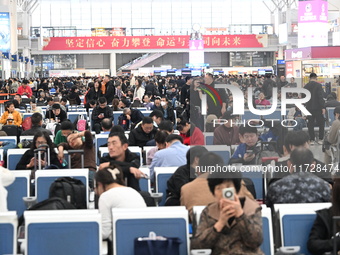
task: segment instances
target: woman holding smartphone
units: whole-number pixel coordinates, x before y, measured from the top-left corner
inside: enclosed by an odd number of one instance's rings
[[[62,168],[62,166],[59,160],[58,159],[56,152],[54,150],[54,145],[51,140],[49,136],[46,132],[38,131],[35,135],[32,143],[30,149],[25,152],[18,163],[16,167],[16,170],[23,170],[27,169],[34,170],[35,164],[39,165],[39,162],[35,162],[38,160],[34,157],[34,150],[38,148],[41,145],[46,144],[49,146],[50,150],[50,164],[55,166],[58,168]],[[46,167],[47,165],[46,158],[43,157],[40,162],[42,167]]]
[[[230,254],[259,255],[264,253],[259,249],[263,239],[262,232],[262,227],[261,208],[257,202],[246,197],[238,197],[241,186],[242,176],[240,172],[219,172],[217,171],[209,175],[208,182],[209,188],[216,200],[215,202],[210,204],[203,210],[195,236],[191,241],[191,249],[212,249],[212,255],[216,254]]]

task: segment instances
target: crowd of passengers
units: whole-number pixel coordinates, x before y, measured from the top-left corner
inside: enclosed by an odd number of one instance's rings
[[[152,187],[155,182],[155,167],[179,167],[167,182],[166,206],[186,206],[191,220],[193,206],[206,205],[199,224],[191,241],[191,249],[212,249],[212,254],[263,254],[260,248],[262,241],[261,202],[270,207],[277,203],[303,203],[332,202],[332,208],[319,211],[308,241],[308,248],[312,254],[321,254],[333,250],[332,238],[336,238],[340,249],[340,237],[332,237],[332,216],[340,216],[340,181],[336,178],[337,166],[333,172],[329,170],[333,158],[329,148],[336,144],[340,127],[340,103],[335,92],[327,91],[318,83],[316,74],[311,74],[309,83],[304,87],[311,92],[311,100],[304,105],[312,115],[306,117],[298,107],[292,107],[288,114],[290,119],[296,120],[297,125],[289,131],[276,126],[263,131],[251,125],[236,125],[229,122],[214,127],[212,123],[217,119],[232,120],[236,121],[240,116],[233,115],[233,96],[229,90],[215,88],[216,84],[232,84],[245,92],[249,86],[253,88],[253,101],[255,105],[271,106],[272,92],[275,87],[280,91],[283,87],[298,87],[293,77],[288,83],[284,77],[249,75],[215,76],[207,72],[203,77],[136,77],[132,75],[123,77],[53,78],[24,80],[20,82],[16,79],[1,81],[0,88],[2,92],[16,95],[7,102],[0,121],[3,126],[16,125],[21,135],[34,135],[33,141],[16,166],[17,170],[30,169],[34,171],[37,160],[34,156],[34,150],[42,144],[47,144],[51,149],[50,164],[57,168],[81,168],[81,155],[73,154],[70,167],[64,165],[64,150],[84,149],[84,167],[89,169],[90,186],[95,188],[99,200],[97,204],[103,220],[102,234],[104,239],[112,236],[111,208],[126,207],[139,208],[154,205],[149,193],[141,191],[139,184],[140,178],[150,178]],[[253,183],[239,172],[211,173],[203,170],[210,166],[239,165],[260,165],[259,156],[265,149],[277,154],[276,166],[290,170],[275,172],[263,200],[257,202]],[[205,148],[204,132],[213,132],[213,144],[235,146],[229,162]],[[79,118],[73,123],[67,119],[67,112],[72,111],[72,107],[85,107],[90,117],[89,128],[80,129]],[[108,155],[102,157],[98,154],[100,161],[98,166],[91,130],[96,134],[107,134]],[[326,107],[334,107],[334,120],[326,137],[324,130],[326,119],[319,116],[324,116]],[[310,145],[323,144],[325,160],[321,161],[316,159],[310,149]],[[3,186],[9,185],[13,178],[8,170],[2,168],[0,192],[5,192]],[[23,122],[21,114],[23,110],[33,113],[30,128],[22,130]],[[139,156],[129,150],[129,146],[149,147],[141,163]],[[202,94],[216,93],[216,98],[207,96],[207,117],[202,115]],[[223,188],[234,188],[235,194],[233,201],[222,196]],[[10,148],[16,148],[16,144],[4,141],[1,145],[5,152]],[[121,111],[117,126],[113,124],[113,111]],[[150,176],[146,176],[140,169],[142,163],[150,168]],[[261,145],[269,140],[276,141],[275,147]],[[0,201],[0,210],[6,210],[6,201]],[[41,159],[41,167],[48,167],[47,162]],[[150,110],[149,116],[144,116],[143,109]],[[293,93],[287,96],[299,98],[300,94]],[[314,129],[315,124],[320,128],[317,134]],[[54,123],[52,131],[49,127],[50,122]],[[326,171],[314,171],[317,169],[329,169]],[[0,131],[1,135],[6,136],[5,131]]]

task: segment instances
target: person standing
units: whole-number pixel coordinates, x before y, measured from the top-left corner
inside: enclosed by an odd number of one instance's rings
[[[323,99],[324,92],[320,83],[317,82],[317,75],[314,73],[310,73],[310,82],[306,84],[304,88],[310,91],[311,95],[311,99],[306,103],[306,109],[311,113],[307,117],[308,122],[307,125],[310,138],[312,146],[315,142],[315,137],[314,126],[316,121],[319,128],[319,137],[318,144],[323,144],[324,132],[325,120],[324,115],[326,111],[325,106],[324,97]]]

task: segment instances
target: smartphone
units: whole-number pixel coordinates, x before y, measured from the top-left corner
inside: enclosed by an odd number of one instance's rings
[[[233,188],[224,188],[222,191],[222,196],[227,199],[230,200],[234,201],[235,199],[234,195],[235,193],[235,189]]]
[[[254,151],[252,150],[246,150],[246,154],[252,155],[253,153],[254,155]]]

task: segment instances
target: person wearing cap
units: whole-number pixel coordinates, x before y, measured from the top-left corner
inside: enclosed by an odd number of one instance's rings
[[[31,98],[33,93],[32,94],[32,90],[29,85],[28,87],[29,81],[27,80],[23,80],[22,85],[18,88],[17,93],[18,94],[20,94],[22,96],[27,96],[27,98]]]
[[[67,120],[67,116],[66,112],[62,110],[60,104],[58,103],[54,103],[51,108],[46,114],[46,118],[48,119],[52,119],[56,122],[58,122],[60,123],[66,120]]]
[[[324,98],[324,92],[320,83],[317,82],[317,75],[314,73],[310,73],[310,82],[303,87],[311,92],[311,97],[309,101],[305,104],[307,110],[311,113],[307,117],[308,122],[307,123],[308,131],[312,146],[315,142],[315,134],[314,130],[315,122],[316,121],[319,128],[319,137],[318,144],[323,144],[324,132],[325,120],[324,116],[326,112]]]
[[[337,147],[338,135],[338,133],[340,129],[340,106],[336,106],[334,110],[334,115],[335,119],[332,123],[330,130],[327,137],[325,137],[325,145],[326,143],[330,146],[334,146]],[[330,149],[325,148],[325,164],[331,164],[331,153]]]
[[[232,145],[236,145],[240,143],[239,136],[239,127],[235,124],[237,120],[236,116],[231,114],[233,113],[229,111],[226,111],[222,116],[221,120],[223,120],[223,124],[218,126],[214,131],[214,135],[213,144],[216,145],[226,145],[230,146]]]

